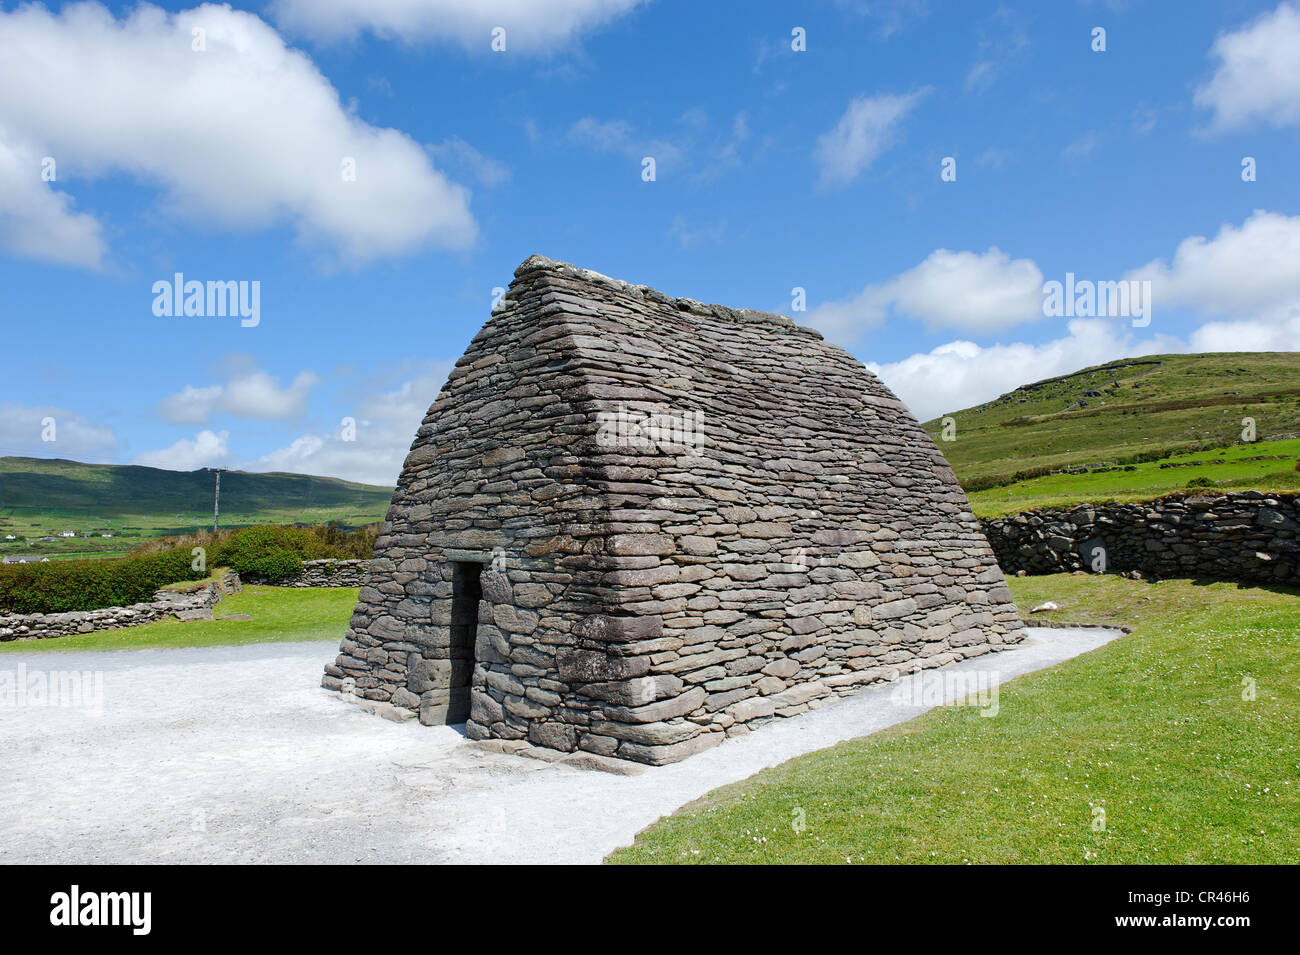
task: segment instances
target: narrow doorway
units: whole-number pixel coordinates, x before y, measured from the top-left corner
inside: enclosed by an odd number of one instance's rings
[[[475,562],[455,562],[453,570],[453,594],[451,616],[449,657],[450,665],[449,702],[446,722],[450,724],[465,722],[468,718],[470,707],[470,689],[474,666],[479,604],[482,596],[481,575],[483,564]]]

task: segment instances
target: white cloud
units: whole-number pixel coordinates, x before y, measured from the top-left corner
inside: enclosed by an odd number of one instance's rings
[[[741,111],[734,116],[729,134],[719,139],[710,145],[704,145],[693,151],[697,153],[701,168],[692,175],[693,182],[705,183],[713,181],[743,164],[742,151],[746,146],[751,137],[751,133],[747,111]]]
[[[327,433],[304,433],[286,446],[240,466],[252,471],[284,471],[330,476],[382,486],[394,486],[416,431],[454,364],[447,361],[430,363],[396,389],[366,396],[357,404],[355,440],[344,440],[341,425]]]
[[[984,253],[938,249],[915,267],[883,283],[869,285],[851,298],[818,306],[809,313],[809,324],[840,340],[855,341],[866,330],[881,324],[892,311],[922,321],[932,327],[946,327],[975,332],[993,331],[1042,317],[1042,273],[1031,259],[1014,259],[994,246]]]
[[[1157,111],[1143,104],[1139,104],[1134,109],[1132,116],[1132,127],[1135,132],[1142,135],[1150,134],[1155,128],[1159,119]]]
[[[409,252],[427,244],[463,249],[477,236],[466,190],[435,170],[426,151],[402,132],[368,125],[340,104],[338,93],[305,54],[287,47],[276,31],[250,13],[210,4],[172,15],[146,4],[119,21],[102,5],[91,3],[68,6],[58,16],[35,4],[0,14],[0,143],[31,158],[33,149],[57,159],[60,183],[121,172],[161,188],[169,212],[211,226],[243,228],[292,223],[302,243],[333,252],[344,265]],[[103,250],[96,226],[77,219],[46,189],[44,231],[72,230],[77,238],[75,260],[95,265]],[[344,158],[355,159],[356,181],[343,179]],[[205,51],[192,50],[194,29],[202,31]]]
[[[685,162],[686,149],[669,139],[648,136],[640,133],[629,123],[619,120],[604,121],[588,116],[580,119],[571,126],[567,134],[570,141],[597,151],[621,154],[639,165],[644,157],[651,157],[655,159],[657,175],[672,169]]]
[[[1211,55],[1219,61],[1215,73],[1208,82],[1198,88],[1193,98],[1196,105],[1213,111],[1211,125],[1216,131],[1238,128],[1257,121],[1278,127],[1300,123],[1300,10],[1290,2],[1283,2],[1272,12],[1263,14],[1233,32],[1221,34],[1211,47]]]
[[[1041,344],[1017,343],[983,346],[961,339],[895,362],[869,365],[922,420],[989,400],[1017,386],[1119,358],[1160,352],[1300,351],[1300,218],[1259,210],[1239,226],[1225,223],[1215,237],[1191,236],[1179,243],[1170,261],[1156,260],[1125,274],[1125,280],[1151,280],[1153,314],[1166,307],[1186,307],[1215,319],[1193,330],[1185,342],[1169,334],[1138,340],[1129,326],[1106,319],[1075,319],[1068,324],[1069,335]],[[1041,315],[1041,273],[1031,260],[1011,260],[994,247],[983,255],[938,250],[917,267],[881,284],[870,285],[853,297],[812,310],[808,322],[844,344],[852,344],[864,329],[882,322],[892,309],[930,323],[984,332]]]
[[[982,347],[970,341],[957,340],[897,362],[867,365],[922,421],[996,398],[1021,384],[1056,376],[1119,358],[1186,350],[1183,344],[1167,337],[1136,342],[1123,325],[1103,319],[1076,319],[1069,322],[1067,336],[1041,344],[1015,343]]]
[[[993,86],[998,70],[998,62],[990,60],[979,60],[968,70],[965,80],[965,88],[969,91],[984,92]]]
[[[159,412],[162,417],[171,422],[181,424],[202,424],[209,421],[223,392],[223,387],[219,385],[197,388],[187,384],[182,391],[167,397],[160,403]]]
[[[899,124],[928,92],[928,87],[905,95],[886,94],[875,96],[861,96],[853,99],[834,129],[819,137],[813,156],[820,170],[819,186],[829,188],[842,187],[852,182],[882,153],[897,140]]]
[[[216,412],[221,411],[240,418],[259,420],[288,420],[302,417],[305,413],[310,392],[321,380],[312,372],[300,372],[288,388],[281,388],[275,378],[261,370],[249,370],[233,376],[226,384],[201,387],[186,385],[183,390],[164,399],[159,406],[159,414],[168,421],[183,424],[207,424]]]
[[[237,417],[268,420],[297,418],[304,414],[309,392],[320,380],[315,374],[308,372],[299,373],[288,388],[281,389],[274,378],[262,371],[233,379],[228,383],[222,396],[222,405],[225,410]]]
[[[999,7],[982,21],[979,27],[979,57],[966,74],[965,87],[968,92],[982,93],[988,91],[1007,68],[1015,64],[1029,44],[1028,36],[1021,24],[1023,18],[1006,7]]]
[[[227,431],[214,432],[206,429],[197,434],[193,440],[182,439],[166,449],[142,452],[135,457],[133,464],[176,471],[191,471],[207,467],[222,467],[228,465],[230,458],[228,443],[229,435]]]
[[[489,188],[502,184],[511,178],[510,169],[504,164],[484,154],[467,142],[458,137],[452,137],[442,143],[430,145],[429,150],[444,166],[467,173],[481,184]]]
[[[1215,319],[1193,330],[1185,341],[1165,334],[1139,341],[1127,325],[1105,319],[1077,319],[1068,323],[1069,335],[1042,344],[1016,343],[985,346],[960,339],[892,363],[868,365],[923,419],[990,400],[1016,386],[1118,358],[1163,352],[1300,351],[1300,218],[1257,209],[1242,225],[1224,224],[1214,239],[1194,235],[1179,243],[1170,261],[1155,260],[1124,275],[1124,279],[1152,281],[1152,312],[1158,316],[1162,308],[1185,307]],[[894,310],[929,323],[980,332],[1041,316],[1042,275],[1031,259],[1011,260],[994,247],[984,254],[938,250],[917,267],[883,283],[871,285],[852,298],[822,306],[809,313],[809,323],[847,345]]]
[[[83,416],[67,409],[54,406],[28,406],[15,402],[0,402],[0,455],[11,455],[46,458],[62,458],[99,463],[111,462],[119,452],[119,440],[112,428],[91,422]],[[52,427],[47,419],[53,419]]]
[[[569,131],[570,138],[602,151],[624,151],[631,149],[635,150],[633,129],[627,122],[618,120],[602,121],[588,115],[574,122]]]
[[[1185,306],[1206,316],[1242,324],[1208,326],[1200,341],[1216,341],[1216,351],[1230,344],[1229,328],[1240,327],[1244,340],[1273,342],[1267,349],[1286,348],[1300,303],[1300,219],[1259,209],[1239,226],[1225,223],[1215,237],[1194,236],[1183,239],[1168,262],[1158,259],[1125,273],[1124,280],[1151,280],[1152,312]],[[931,328],[947,327],[975,334],[995,331],[1042,318],[1043,275],[1032,259],[1013,259],[994,246],[984,253],[938,249],[915,267],[885,281],[868,285],[854,296],[816,306],[808,315],[808,323],[834,339],[850,344],[894,314],[922,321]]]
[[[726,219],[712,222],[703,222],[695,226],[690,225],[684,216],[679,214],[675,216],[668,232],[669,237],[676,239],[682,249],[691,249],[707,243],[720,245],[724,242],[727,228]]]
[[[74,199],[42,179],[44,157],[31,147],[20,143],[0,125],[0,247],[19,257],[67,265],[98,269],[107,250],[100,224],[91,214],[73,212]],[[52,170],[57,178],[56,162]]]
[[[1079,163],[1089,159],[1104,139],[1098,131],[1089,131],[1062,148],[1061,155],[1063,160],[1073,163]]]
[[[903,31],[912,21],[922,19],[929,14],[929,0],[836,0],[837,6],[877,21],[877,32],[880,37],[887,39]]]
[[[563,137],[570,143],[594,151],[621,155],[635,165],[638,175],[643,158],[648,157],[655,159],[656,177],[687,175],[691,183],[706,184],[742,166],[747,157],[767,147],[768,140],[752,146],[748,112],[740,110],[725,127],[702,109],[692,108],[678,117],[666,134],[655,136],[622,119],[602,120],[592,116],[582,117],[570,126]],[[534,130],[529,136],[535,140],[541,135]]]
[[[285,28],[320,39],[331,40],[352,37],[365,30],[383,38],[413,41],[452,39],[472,51],[490,52],[493,28],[506,29],[507,51],[548,52],[575,42],[578,36],[612,21],[634,9],[642,0],[505,0],[274,0],[271,6],[273,17]]]
[[[1284,320],[1275,322],[1243,321],[1210,322],[1197,329],[1190,338],[1191,351],[1198,352],[1267,351],[1300,351],[1300,308]]]
[[[1187,306],[1204,314],[1277,324],[1288,321],[1300,306],[1300,216],[1291,217],[1257,209],[1240,227],[1225,223],[1213,240],[1200,235],[1186,238],[1179,244],[1169,264],[1158,259],[1127,274],[1126,278],[1151,279],[1153,310],[1168,306]]]
[[[1007,149],[991,145],[976,157],[975,162],[978,166],[995,169],[1002,169],[1013,157],[1013,153]]]

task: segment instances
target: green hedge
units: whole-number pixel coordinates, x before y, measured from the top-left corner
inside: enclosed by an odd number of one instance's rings
[[[337,525],[270,525],[223,529],[217,532],[203,530],[181,535],[142,541],[132,552],[136,555],[159,553],[179,548],[203,547],[209,556],[209,564],[213,566],[213,559],[228,543],[232,554],[269,553],[288,550],[298,554],[301,559],[333,558],[342,559],[371,559],[374,545],[382,524],[376,523],[350,529]],[[231,544],[236,536],[240,541]]]
[[[257,526],[238,531],[217,546],[215,553],[209,555],[209,563],[234,569],[243,577],[252,577],[274,582],[281,581],[299,574],[303,571],[303,561],[332,556],[330,550],[315,533],[307,529],[284,526]]]
[[[0,613],[47,613],[89,610],[149,601],[160,587],[181,581],[203,579],[213,567],[230,567],[243,576],[277,583],[302,573],[304,561],[328,557],[347,558],[369,558],[378,527],[347,531],[335,528],[312,528],[285,526],[257,526],[217,535],[198,535],[148,543],[128,557],[112,560],[81,560],[43,563],[0,565]],[[203,570],[192,570],[192,549],[197,546],[205,550]]]
[[[203,579],[208,573],[192,569],[193,558],[188,550],[178,549],[157,554],[108,560],[82,560],[42,563],[0,565],[0,613],[49,613],[90,610],[150,601],[159,588],[179,581]]]

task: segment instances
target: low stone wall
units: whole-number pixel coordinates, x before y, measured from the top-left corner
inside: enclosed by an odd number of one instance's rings
[[[246,583],[298,588],[311,587],[361,587],[369,564],[369,560],[353,560],[322,559],[303,562],[304,569],[302,575],[283,581],[269,581],[252,576],[247,577]]]
[[[233,572],[195,592],[186,594],[165,590],[158,591],[152,601],[127,606],[49,614],[20,614],[0,615],[0,642],[22,639],[43,639],[137,626],[170,617],[182,620],[213,619],[212,607],[224,596],[241,590],[241,580]]]
[[[1005,573],[1043,574],[1078,570],[1137,571],[1154,578],[1209,578],[1268,583],[1300,584],[1300,499],[1295,495],[1274,495],[1250,491],[1217,495],[1177,494],[1149,502],[1082,505],[1070,509],[1031,511],[1009,517],[983,520],[984,531]]]

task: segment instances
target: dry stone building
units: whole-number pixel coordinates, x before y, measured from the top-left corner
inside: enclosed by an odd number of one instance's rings
[[[416,433],[349,629],[322,683],[396,716],[417,714],[425,724],[467,721],[468,737],[658,764],[679,760],[774,717],[793,715],[877,681],[975,656],[1021,640],[1022,626],[999,567],[948,464],[906,408],[853,357],[781,315],[702,304],[535,256],[520,265],[504,300],[469,346]]]

